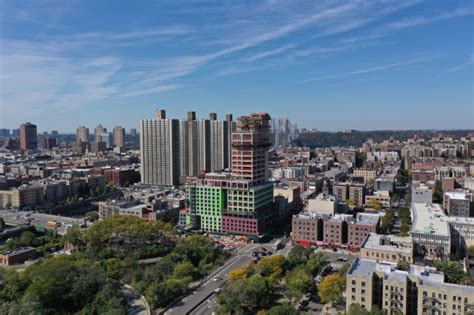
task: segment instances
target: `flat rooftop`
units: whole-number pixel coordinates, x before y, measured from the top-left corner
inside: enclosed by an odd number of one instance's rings
[[[412,214],[413,218],[412,229],[412,233],[416,233],[427,234],[450,237],[450,231],[446,216],[443,211],[439,204],[423,203],[413,203],[411,207]]]
[[[411,254],[413,251],[413,241],[411,237],[406,237],[390,236],[380,235],[375,233],[371,233],[362,246],[362,247],[366,249],[370,249],[390,251],[396,251],[402,253]],[[381,244],[383,239],[385,239],[385,244]]]
[[[33,247],[20,247],[22,248],[17,248],[13,250],[7,252],[3,254],[0,254],[0,256],[13,256],[19,254],[25,253],[26,252],[35,251],[37,250]]]
[[[467,195],[469,195],[465,192],[447,192],[444,194],[450,198],[450,199],[459,200],[470,200]]]

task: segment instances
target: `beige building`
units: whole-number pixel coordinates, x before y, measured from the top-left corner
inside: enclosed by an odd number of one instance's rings
[[[370,205],[371,203],[371,201],[376,201],[380,202],[381,206],[384,207],[390,207],[391,203],[391,199],[389,191],[375,191],[373,195],[369,195],[365,196],[365,203],[366,205]]]
[[[307,208],[308,212],[319,214],[321,215],[334,216],[335,212],[336,212],[337,204],[336,200],[334,196],[324,195],[325,194],[320,194],[314,199],[309,199]]]
[[[372,170],[356,169],[353,173],[354,177],[363,177],[365,183],[374,181],[377,176],[377,172],[376,170]]]
[[[118,126],[113,129],[113,136],[114,146],[120,148],[126,147],[125,146],[125,129],[119,126]]]
[[[391,262],[396,263],[400,261],[408,263],[413,263],[413,241],[411,237],[401,237],[390,235],[391,236],[380,235],[372,232],[362,245],[360,249],[360,257],[364,259],[370,259],[382,262]]]
[[[8,190],[4,190],[0,191],[0,205],[5,208],[8,204],[15,208],[21,208],[27,206],[35,206],[44,202],[44,195],[43,186],[28,186],[24,185],[14,189]]]
[[[87,127],[81,126],[82,127],[78,127],[76,131],[76,142],[89,142],[89,130]]]
[[[408,271],[397,270],[395,263],[378,263],[374,260],[356,258],[347,274],[346,291],[346,306],[348,311],[351,304],[358,304],[370,311],[374,304],[386,311],[388,315],[397,314],[419,315],[438,314],[451,314],[455,315],[474,314],[474,287],[452,284],[444,282],[444,274],[432,267],[411,265]]]

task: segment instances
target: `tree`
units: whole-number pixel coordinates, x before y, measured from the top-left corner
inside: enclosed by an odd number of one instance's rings
[[[299,311],[295,310],[296,309],[292,306],[288,304],[284,304],[282,305],[278,305],[273,307],[269,310],[264,313],[266,315],[299,315],[300,313]]]
[[[141,218],[130,216],[113,216],[105,220],[96,222],[93,226],[84,233],[83,238],[86,248],[86,255],[97,258],[124,257],[130,256],[141,259],[142,258],[157,257],[168,253],[174,248],[174,232],[169,224],[159,221],[151,221],[145,222]]]
[[[272,282],[278,280],[283,276],[284,271],[284,267],[286,263],[285,257],[282,255],[271,256],[263,257],[257,264],[256,268],[256,272],[267,278]]]
[[[230,281],[234,281],[241,280],[247,277],[249,267],[243,267],[235,269],[228,273],[228,278]]]
[[[89,220],[94,221],[98,219],[99,217],[98,211],[90,211],[86,213],[86,218],[91,219]]]
[[[192,280],[197,275],[197,271],[196,269],[191,262],[187,261],[182,261],[175,266],[173,273],[173,277],[177,279],[182,279],[186,277],[191,277]]]
[[[318,252],[319,253],[314,253],[310,254],[305,267],[312,275],[316,275],[324,266],[328,264],[328,260],[326,255],[322,253]]]
[[[407,271],[409,270],[410,264],[407,262],[400,260],[399,260],[397,264],[397,269]]]
[[[369,199],[368,206],[371,208],[375,210],[378,210],[382,209],[382,205],[380,201],[379,200],[371,199],[370,201]]]
[[[306,270],[302,266],[289,273],[285,279],[285,282],[288,288],[287,292],[289,296],[298,299],[304,294],[308,291],[313,282],[313,278],[311,274]]]
[[[311,248],[307,248],[301,245],[297,244],[291,250],[287,258],[289,269],[291,269],[299,265],[306,263],[313,251]]]
[[[346,283],[345,276],[340,274],[332,274],[334,275],[329,275],[322,279],[319,285],[319,295],[323,303],[329,303],[331,302],[338,303],[342,301],[342,292],[344,291]]]
[[[382,233],[387,234],[390,232],[394,224],[394,211],[391,209],[387,209],[384,216],[382,217],[381,224],[381,229]]]
[[[469,279],[469,274],[465,273],[461,264],[457,262],[453,261],[438,260],[433,262],[434,267],[438,270],[444,273],[445,279],[446,282],[458,284],[463,284],[467,283]]]
[[[12,203],[9,201],[8,201],[5,206],[6,209],[8,210],[12,208]]]
[[[349,307],[348,315],[386,315],[386,311],[382,310],[376,305],[372,305],[371,310],[369,311],[362,307],[358,304],[351,304]]]
[[[353,208],[357,205],[356,204],[355,200],[351,198],[352,199],[348,199],[347,201],[347,205],[351,208]]]
[[[469,246],[468,249],[468,256],[470,259],[474,259],[474,244],[473,246]]]
[[[246,313],[255,314],[259,310],[268,308],[273,301],[272,297],[273,293],[273,288],[270,282],[259,274],[255,274],[248,278],[232,282],[224,288],[218,298],[220,306],[217,311],[219,314],[239,314]]]

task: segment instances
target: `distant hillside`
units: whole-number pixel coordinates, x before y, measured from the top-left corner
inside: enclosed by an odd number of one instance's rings
[[[386,130],[382,131],[354,131],[350,133],[340,132],[313,132],[303,133],[292,143],[298,146],[306,146],[311,148],[339,146],[350,146],[359,147],[370,138],[379,143],[391,136],[398,140],[406,140],[413,137],[416,133],[419,138],[431,139],[433,135],[437,135],[440,133],[458,139],[471,133],[474,132],[474,130],[392,130]]]

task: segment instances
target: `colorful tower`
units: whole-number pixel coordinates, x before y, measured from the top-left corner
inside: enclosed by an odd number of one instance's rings
[[[264,234],[278,225],[279,217],[273,203],[273,184],[267,181],[268,173],[268,151],[271,145],[270,136],[270,115],[266,113],[255,113],[248,116],[243,116],[238,119],[236,130],[231,133],[231,144],[232,148],[231,157],[232,167],[231,172],[207,173],[204,180],[188,185],[189,215],[194,215],[198,218],[191,221],[201,223],[195,228],[211,232],[244,235],[255,237]]]

